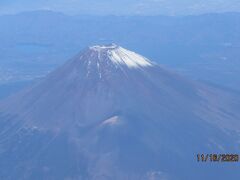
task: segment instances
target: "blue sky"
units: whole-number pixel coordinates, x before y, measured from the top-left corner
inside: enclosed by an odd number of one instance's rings
[[[158,14],[173,15],[180,15],[193,14],[217,12],[227,12],[240,11],[240,0],[86,0],[23,0],[0,0],[0,14],[15,13],[23,11],[39,10],[41,9],[57,11],[63,12],[69,14],[102,14],[100,15],[111,14],[119,15],[126,14],[131,14],[154,15]]]

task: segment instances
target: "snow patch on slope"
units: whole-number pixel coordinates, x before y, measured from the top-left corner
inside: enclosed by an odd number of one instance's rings
[[[109,56],[112,61],[117,64],[122,64],[126,65],[130,68],[144,67],[148,66],[152,66],[152,63],[148,60],[142,56],[139,55],[131,51],[125,49],[121,47],[117,48],[113,50],[111,50],[107,53],[109,53]]]

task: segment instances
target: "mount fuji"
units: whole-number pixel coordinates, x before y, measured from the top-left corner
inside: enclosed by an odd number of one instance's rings
[[[48,179],[111,180],[173,180],[202,179],[240,179],[239,163],[197,162],[196,155],[204,153],[235,154],[240,153],[240,110],[240,97],[236,94],[230,93],[198,82],[192,81],[147,59],[140,55],[116,45],[112,44],[105,46],[94,46],[87,48],[50,74],[42,81],[0,102],[0,179]]]

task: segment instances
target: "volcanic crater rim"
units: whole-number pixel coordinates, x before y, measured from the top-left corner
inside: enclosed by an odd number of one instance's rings
[[[113,50],[119,48],[119,46],[113,43],[112,44],[104,45],[96,45],[89,47],[91,50],[95,50],[99,51],[104,50]]]

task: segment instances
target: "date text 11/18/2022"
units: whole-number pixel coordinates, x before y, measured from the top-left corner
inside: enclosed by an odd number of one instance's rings
[[[197,161],[200,162],[239,162],[239,155],[237,154],[197,154]]]

